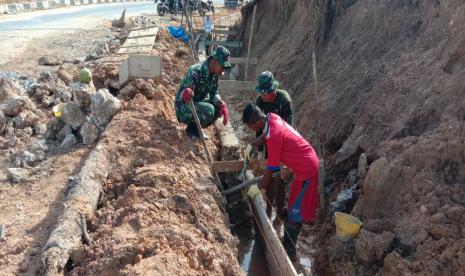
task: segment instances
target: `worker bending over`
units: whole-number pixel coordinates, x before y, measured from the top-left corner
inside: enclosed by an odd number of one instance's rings
[[[259,107],[253,104],[250,104],[245,107],[243,114],[243,122],[251,129],[256,132],[262,130],[263,134],[251,143],[252,147],[248,146],[246,152],[246,158],[250,158],[250,148],[265,144],[268,152],[267,168],[262,180],[259,184],[260,188],[265,188],[271,183],[273,173],[279,171],[281,162],[293,172],[294,179],[290,187],[290,192],[287,209],[287,215],[282,242],[285,249],[291,259],[296,261],[296,245],[302,222],[303,224],[314,220],[318,201],[319,161],[315,151],[309,143],[292,127],[276,114],[272,113],[264,114]],[[253,199],[260,191],[257,185],[253,185],[249,188],[248,195]]]
[[[193,139],[200,137],[200,130],[197,128],[196,123],[189,105],[189,101],[193,100],[199,119],[202,128],[206,128],[215,122],[221,116],[223,116],[223,122],[226,126],[228,119],[228,109],[226,104],[221,98],[218,91],[218,77],[223,74],[225,69],[232,68],[228,60],[230,55],[229,50],[219,45],[215,50],[205,61],[190,66],[185,76],[180,83],[175,99],[175,106],[176,116],[179,122],[186,124],[186,134]]]
[[[270,71],[264,71],[258,75],[256,90],[259,94],[256,100],[256,105],[266,114],[271,112],[276,114],[286,121],[289,125],[293,126],[293,118],[292,101],[287,91],[278,88],[280,83],[276,80]],[[271,217],[272,209],[272,204],[274,200],[276,201],[277,213],[277,217],[273,223],[276,227],[280,228],[280,223],[285,217],[284,209],[285,191],[282,179],[280,174],[274,174],[271,183],[266,188],[267,205],[266,212],[269,218]],[[259,159],[266,158],[265,150],[266,151],[264,144],[258,147]],[[260,137],[262,130],[256,131],[256,137]]]

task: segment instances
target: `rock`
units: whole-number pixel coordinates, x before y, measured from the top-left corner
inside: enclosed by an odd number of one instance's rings
[[[392,232],[384,232],[381,234],[375,234],[366,230],[362,229],[357,238],[355,242],[355,257],[359,260],[365,263],[381,261],[388,252],[387,252],[391,245],[395,236]]]
[[[56,135],[56,139],[59,141],[63,141],[69,134],[72,134],[72,129],[69,125],[65,125]]]
[[[54,101],[52,97],[48,96],[44,96],[41,101],[42,102],[42,106],[46,108],[51,107],[54,103]]]
[[[68,150],[72,149],[77,142],[77,141],[74,135],[72,134],[68,134],[62,142],[60,146],[61,149],[64,150]]]
[[[364,214],[369,218],[375,217],[379,210],[378,206],[380,202],[383,197],[383,188],[389,175],[390,170],[389,165],[387,159],[383,157],[379,159],[372,163],[369,169],[364,182]]]
[[[92,80],[92,75],[91,71],[87,68],[83,68],[82,70],[81,68],[79,75],[79,79],[80,83],[89,84]]]
[[[46,144],[46,140],[44,139],[35,139],[29,144],[28,149],[28,150],[36,155],[39,155],[43,153],[48,151],[48,147]]]
[[[45,70],[41,72],[40,75],[39,80],[43,81],[48,80],[50,79],[52,75],[51,74],[49,71]]]
[[[30,264],[29,260],[28,259],[24,259],[19,265],[18,270],[18,272],[23,273],[27,272],[29,270]]]
[[[21,168],[10,168],[8,169],[7,170],[7,175],[8,179],[15,183],[17,183],[21,182],[25,180],[29,177],[29,170]]]
[[[62,64],[62,61],[55,57],[47,56],[43,56],[38,59],[39,65],[52,66],[54,66]]]
[[[34,133],[39,136],[44,136],[47,131],[47,125],[45,123],[41,122],[36,122],[33,126]]]
[[[36,156],[32,153],[28,151],[24,151],[21,155],[17,156],[14,161],[13,164],[15,167],[19,167],[24,168],[30,166],[34,166],[37,160]]]
[[[57,76],[67,85],[73,82],[77,82],[79,80],[78,76],[79,74],[79,70],[77,66],[71,63],[63,63],[59,68],[57,72]]]
[[[70,92],[66,90],[60,90],[55,94],[55,98],[54,102],[55,104],[64,103],[70,102],[72,100],[72,96],[71,92]]]
[[[89,83],[91,84],[81,83],[74,83],[70,85],[70,87],[72,91],[73,102],[77,103],[80,108],[85,108],[89,106],[91,102],[91,96],[95,94],[95,88],[92,82]]]
[[[454,206],[456,207],[451,207],[446,210],[446,216],[451,219],[458,222],[461,220],[465,211],[465,208],[461,206]]]
[[[35,109],[35,105],[34,104],[28,97],[24,96],[16,96],[14,97],[8,97],[0,107],[0,110],[2,110],[5,116],[14,117],[16,116],[24,110],[31,110]]]
[[[85,115],[76,103],[67,103],[63,106],[63,110],[60,118],[65,124],[70,125],[72,129],[76,130],[80,129],[78,128],[87,121],[87,119]]]
[[[14,97],[19,96],[22,94],[21,93],[13,83],[9,80],[5,78],[0,78],[0,103],[9,97]]]
[[[96,94],[92,95],[91,100],[91,109],[95,122],[97,126],[103,128],[107,124],[108,124],[112,117],[121,107],[121,103],[118,99],[111,95],[107,89],[100,89]]]
[[[4,115],[3,111],[0,110],[0,134],[2,134],[6,126],[6,119]]]
[[[119,91],[118,96],[126,100],[129,100],[134,98],[137,93],[139,93],[145,96],[150,99],[154,97],[156,89],[155,88],[155,84],[153,80],[135,79],[128,84],[122,89]]]
[[[47,130],[45,136],[46,138],[51,139],[55,139],[57,134],[65,125],[62,121],[56,118],[51,118],[47,123]]]
[[[357,173],[358,171],[358,177],[361,178],[365,177],[366,173],[368,169],[367,158],[365,153],[362,153],[360,156],[358,164]]]
[[[18,137],[29,138],[31,135],[32,137],[33,131],[31,127],[27,127],[23,129],[18,129],[16,130],[16,134]]]
[[[99,135],[99,130],[96,126],[89,122],[85,122],[81,127],[79,133],[82,138],[83,144],[88,145],[94,143],[97,139]]]
[[[28,110],[24,110],[19,114],[15,117],[13,119],[13,123],[15,128],[20,129],[25,129],[23,128],[31,127],[40,119],[39,116]]]

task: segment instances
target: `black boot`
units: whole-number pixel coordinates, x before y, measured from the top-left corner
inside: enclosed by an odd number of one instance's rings
[[[195,122],[192,122],[187,124],[186,131],[187,136],[194,140],[200,138],[200,135],[197,127]]]
[[[295,259],[297,255],[295,254],[297,253],[296,248],[297,242],[301,227],[301,224],[291,224],[287,222],[286,222],[284,226],[284,235],[282,239],[282,242],[283,246],[287,253],[290,259]]]

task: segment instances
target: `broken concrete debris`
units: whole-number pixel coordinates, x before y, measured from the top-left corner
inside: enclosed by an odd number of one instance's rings
[[[7,175],[8,179],[12,181],[13,183],[17,183],[21,182],[25,180],[29,177],[29,170],[22,168],[8,168],[7,171]]]

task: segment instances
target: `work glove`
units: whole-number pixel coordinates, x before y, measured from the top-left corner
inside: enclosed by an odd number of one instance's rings
[[[247,195],[252,199],[256,198],[254,197],[256,196],[261,193],[261,192],[257,185],[255,184],[253,185],[251,185],[248,190]]]
[[[251,144],[247,144],[246,148],[244,152],[244,159],[248,161],[252,159],[253,150],[253,146]]]
[[[223,101],[219,101],[219,109],[220,113],[223,117],[223,124],[226,126],[229,118],[229,114],[227,105]]]
[[[194,96],[194,92],[191,88],[187,88],[182,92],[181,97],[182,101],[185,103],[189,103],[192,99]]]

